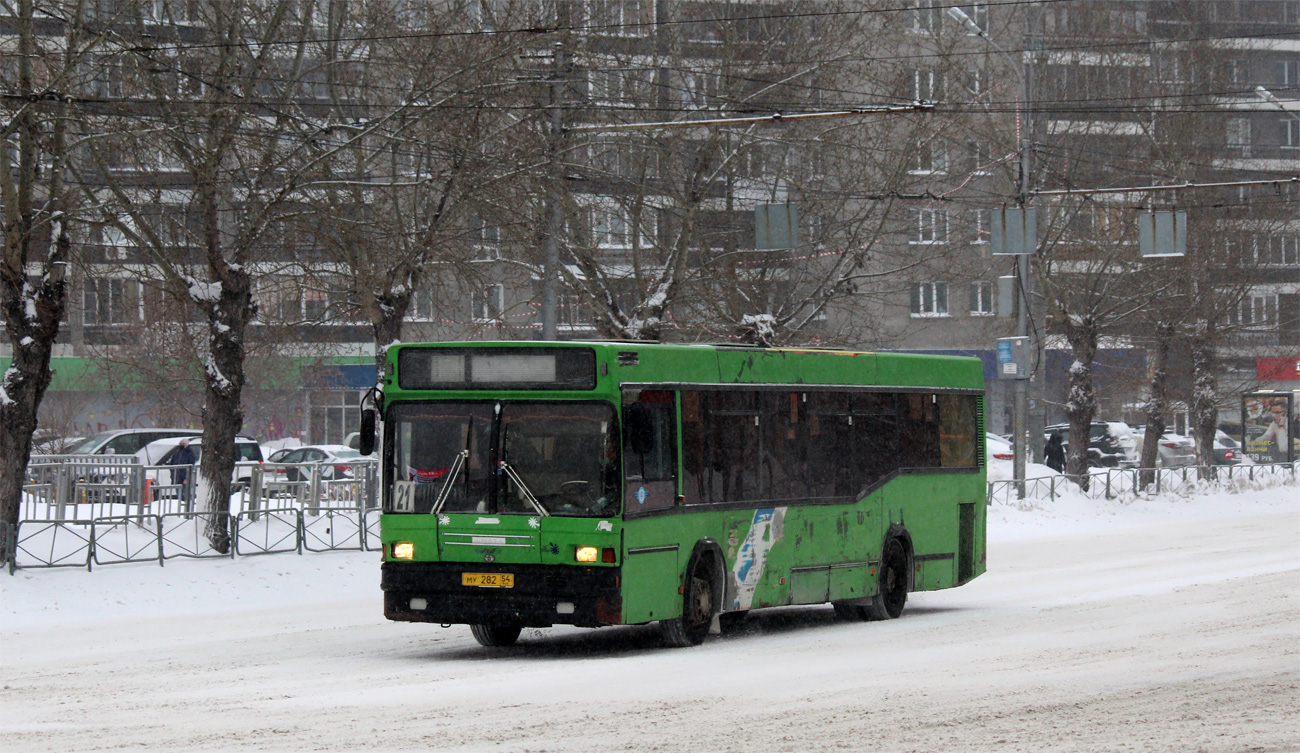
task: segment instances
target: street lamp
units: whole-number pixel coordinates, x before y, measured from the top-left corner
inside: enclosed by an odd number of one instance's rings
[[[967,13],[957,6],[950,6],[947,10],[949,16],[962,25],[967,31],[983,40],[997,53],[1009,62],[1021,85],[1022,98],[1016,107],[1019,142],[1019,169],[1017,203],[1022,209],[1027,208],[1030,196],[1030,181],[1032,153],[1031,119],[1032,83],[1031,70],[987,36],[987,31],[979,26]],[[1013,418],[1014,477],[1019,498],[1024,499],[1028,448],[1026,439],[1028,414],[1028,380],[1032,378],[1032,371],[1024,377],[1015,380]],[[1029,295],[1030,273],[1028,254],[1018,254],[1016,258],[1017,296],[1016,336],[1025,338],[1029,337]]]

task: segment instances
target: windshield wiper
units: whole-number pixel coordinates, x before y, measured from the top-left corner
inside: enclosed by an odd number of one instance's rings
[[[518,487],[527,502],[543,517],[551,515],[537,499],[524,482],[516,470],[505,461],[501,460],[498,464],[501,471],[505,473]]]
[[[438,514],[449,496],[454,483],[468,458],[469,450],[465,449],[458,453],[455,458],[451,467],[448,471],[443,485],[430,511],[430,514]]]

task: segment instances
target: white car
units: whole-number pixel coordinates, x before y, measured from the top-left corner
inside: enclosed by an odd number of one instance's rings
[[[1194,442],[1190,438],[1174,433],[1165,433],[1161,437],[1158,447],[1157,467],[1179,467],[1195,465],[1197,461],[1196,451]],[[1134,432],[1138,442],[1139,452],[1145,437],[1145,429]]]
[[[991,433],[986,433],[986,451],[987,461],[998,460],[1014,460],[1014,448],[1010,442],[998,435]]]
[[[171,461],[179,450],[181,439],[187,439],[195,457],[196,467],[202,455],[202,438],[197,436],[181,438],[169,438],[157,440],[148,444],[135,454],[142,466],[156,466],[171,465]],[[236,449],[238,454],[232,480],[237,487],[246,486],[250,483],[252,472],[251,463],[259,463],[263,461],[260,445],[252,438],[240,436],[236,438]],[[166,475],[159,479],[159,470],[150,470],[148,478],[165,483],[171,483]]]
[[[358,451],[344,445],[307,445],[273,453],[271,462],[283,465],[270,469],[276,480],[290,482],[308,480],[308,469],[293,466],[297,464],[320,464],[321,479],[327,481],[354,477],[353,462],[365,458]]]
[[[68,450],[68,454],[95,455],[130,455],[136,453],[150,443],[161,439],[172,438],[191,437],[196,434],[196,429],[148,428],[146,429],[128,429],[105,432],[88,437],[75,446]]]

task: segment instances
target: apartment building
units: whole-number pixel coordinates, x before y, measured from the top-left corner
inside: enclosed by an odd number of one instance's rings
[[[505,35],[526,28],[538,31],[510,55],[509,80],[492,95],[529,129],[521,142],[485,141],[478,148],[517,160],[508,191],[471,201],[438,240],[453,252],[425,257],[401,330],[403,340],[537,338],[552,299],[558,338],[642,335],[651,326],[666,340],[756,341],[962,353],[983,357],[990,380],[990,428],[1009,426],[1009,383],[993,381],[994,341],[1016,326],[998,290],[1013,263],[990,252],[991,213],[1016,202],[1024,137],[1032,146],[1027,191],[1285,179],[1298,173],[1296,1],[1174,3],[1151,0],[995,5],[917,0],[900,5],[624,0],[370,4],[333,1],[293,7],[318,39],[347,38],[342,20],[366,7],[387,15],[385,34],[400,39],[451,32],[439,19],[458,13],[457,34]],[[370,383],[375,335],[354,286],[356,269],[313,247],[328,244],[309,229],[281,233],[255,291],[264,373],[283,375],[276,359],[293,358],[289,378],[256,391],[249,401],[276,407],[256,414],[253,434],[331,441],[344,436],[359,393]],[[1115,244],[1131,244],[1134,233],[1119,230],[1142,202],[1184,206],[1220,204],[1215,241],[1250,259],[1251,286],[1221,317],[1234,333],[1224,362],[1247,383],[1258,360],[1296,354],[1300,267],[1294,185],[1203,193],[1124,194],[1078,201],[1035,195],[1051,264],[1068,266],[1112,232]],[[156,350],[155,322],[177,319],[175,301],[149,282],[150,262],[120,228],[98,222],[85,230],[57,355],[82,381],[50,397],[76,428],[161,421],[163,412],[115,377],[73,363],[110,361],[115,353]],[[1118,326],[1100,356],[1103,408],[1115,414],[1140,394],[1146,368],[1144,344]],[[1043,291],[1036,290],[1029,321],[1046,348],[1035,408],[1039,423],[1059,419],[1064,352]],[[766,116],[909,104],[934,107],[917,113],[843,118],[812,127],[766,122],[633,130],[635,124]],[[125,156],[117,171],[134,170],[134,187],[166,213],[168,195],[188,192],[184,170],[163,154]],[[297,113],[325,122],[344,110],[328,66],[295,77]],[[796,206],[796,236],[782,248],[758,248],[755,209]],[[131,18],[201,35],[200,12],[159,0]],[[1205,121],[1192,158],[1175,148],[1157,149],[1178,122]],[[394,157],[392,175],[413,182],[431,178],[418,153]],[[131,99],[109,66],[88,83],[101,98]],[[177,90],[192,93],[204,82],[178,77]],[[47,18],[44,33],[57,37],[60,26]],[[386,172],[369,163],[366,181]]]

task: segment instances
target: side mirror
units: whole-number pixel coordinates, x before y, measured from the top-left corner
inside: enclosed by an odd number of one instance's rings
[[[643,455],[651,453],[655,447],[655,425],[653,411],[644,404],[637,402],[628,406],[626,414],[628,441],[633,453]]]
[[[373,409],[365,409],[361,411],[361,417],[359,435],[359,452],[363,455],[371,455],[374,451],[375,447],[376,421],[376,411]]]

